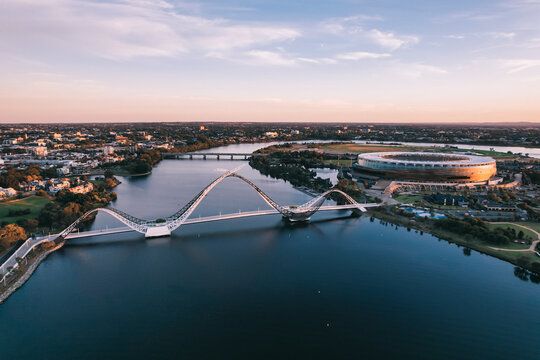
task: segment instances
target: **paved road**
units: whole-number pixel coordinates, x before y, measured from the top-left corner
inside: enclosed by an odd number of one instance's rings
[[[3,280],[4,275],[7,273],[7,269],[18,265],[17,258],[24,258],[27,254],[32,248],[40,243],[49,241],[50,240],[56,238],[56,235],[48,235],[50,236],[38,237],[34,239],[30,238],[25,241],[4,263],[0,266],[0,280]]]

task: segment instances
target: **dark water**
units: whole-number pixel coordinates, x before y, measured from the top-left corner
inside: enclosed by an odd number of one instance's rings
[[[540,286],[517,279],[510,264],[474,252],[466,257],[461,249],[431,236],[383,225],[368,218],[347,218],[348,212],[316,214],[309,225],[288,226],[277,216],[234,220],[181,227],[169,238],[147,240],[135,233],[81,240],[51,255],[24,286],[0,307],[0,359],[156,359],[161,358],[206,359],[373,358],[452,359],[538,359],[540,352]],[[243,163],[226,161],[182,161],[168,160],[161,163],[150,177],[127,179],[117,188],[118,200],[114,206],[136,216],[155,219],[172,213],[220,174],[218,168],[233,168]],[[252,189],[237,179],[225,179],[203,202],[192,216],[261,209],[267,206]],[[240,171],[281,204],[303,203],[310,198],[282,181],[269,179],[246,167]],[[120,226],[116,221],[100,214],[93,227]]]

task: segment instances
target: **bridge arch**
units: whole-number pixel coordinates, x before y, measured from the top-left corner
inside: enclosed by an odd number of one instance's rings
[[[350,204],[357,205],[359,210],[365,211],[355,200],[341,190],[336,189],[332,189],[324,193],[302,205],[285,207],[280,205],[273,200],[257,186],[243,176],[236,173],[237,169],[235,169],[225,173],[216,179],[202,190],[190,201],[175,213],[167,217],[164,223],[159,223],[154,220],[147,220],[138,218],[130,215],[122,211],[112,208],[99,208],[90,210],[61,232],[60,236],[67,236],[82,221],[93,213],[102,212],[109,214],[123,223],[135,231],[147,235],[149,231],[153,234],[159,229],[158,233],[167,234],[175,230],[183,224],[211,190],[223,180],[230,177],[238,178],[253,188],[266,203],[280,213],[285,218],[295,221],[306,220],[321,207],[330,194],[335,193],[341,194]]]

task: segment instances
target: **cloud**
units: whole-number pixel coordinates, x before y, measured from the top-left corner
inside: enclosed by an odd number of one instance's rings
[[[453,13],[440,17],[433,19],[434,22],[439,23],[446,23],[460,21],[482,22],[486,22],[502,18],[505,15],[502,13],[490,13],[468,12],[460,12],[458,13]]]
[[[359,52],[348,52],[350,53],[345,53],[337,55],[336,58],[342,60],[354,60],[375,59],[386,58],[391,56],[391,54],[385,53],[381,53]]]
[[[325,32],[336,35],[342,33],[355,33],[361,31],[363,31],[362,26],[364,23],[374,21],[380,21],[383,19],[378,16],[360,14],[356,15],[347,17],[331,18],[326,20],[321,23],[321,28],[323,32]]]
[[[253,50],[246,53],[247,57],[255,64],[267,65],[288,66],[292,66],[296,64],[296,60],[287,57],[283,54],[279,52],[270,51],[262,50]]]
[[[460,40],[465,38],[465,36],[463,35],[458,35],[450,34],[452,35],[448,35],[444,37],[451,39],[455,39]]]
[[[513,32],[490,32],[486,34],[488,35],[495,39],[511,39],[515,37],[517,33]]]
[[[419,38],[415,36],[410,36],[406,35],[402,36],[398,36],[391,32],[385,33],[377,29],[373,29],[368,32],[367,36],[372,40],[381,46],[387,48],[391,50],[396,50],[400,48],[405,47],[419,42]]]
[[[380,17],[376,16],[357,15],[355,16],[340,18],[332,18],[322,22],[320,28],[321,32],[343,37],[347,40],[351,40],[366,39],[390,50],[396,50],[400,48],[415,44],[419,42],[419,37],[410,35],[399,35],[392,32],[385,32],[375,28],[368,30],[365,27],[365,23],[369,21],[379,21],[384,20]]]
[[[299,57],[295,59],[299,62],[302,62],[314,64],[336,64],[339,62],[335,59],[331,58],[313,58]]]
[[[83,54],[118,60],[123,60],[141,56],[176,56],[180,54],[197,53],[224,52],[293,40],[301,36],[300,32],[295,28],[274,24],[252,23],[202,17],[178,12],[177,8],[182,8],[182,4],[163,0],[124,0],[119,2],[107,1],[72,0],[5,0],[0,15],[0,49],[9,52],[19,51],[40,53],[44,51]]]
[[[508,74],[512,74],[533,68],[540,67],[540,59],[504,59],[499,61],[503,68],[507,70]]]
[[[420,63],[409,63],[395,62],[393,67],[396,72],[400,75],[406,78],[414,79],[418,79],[425,76],[430,75],[444,75],[448,73],[448,71],[442,68],[437,66],[424,64]]]

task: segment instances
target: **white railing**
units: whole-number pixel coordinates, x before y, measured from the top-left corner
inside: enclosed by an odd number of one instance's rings
[[[6,276],[10,274],[14,270],[18,268],[19,264],[17,260],[19,258],[24,259],[28,254],[31,250],[40,244],[50,241],[51,235],[40,238],[33,239],[31,238],[27,239],[10,257],[0,266],[0,282],[4,281]]]

